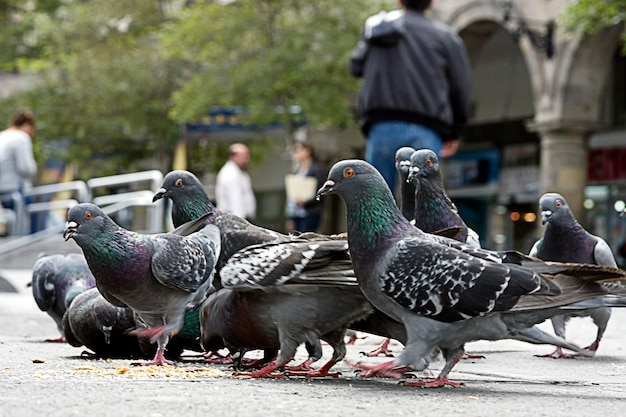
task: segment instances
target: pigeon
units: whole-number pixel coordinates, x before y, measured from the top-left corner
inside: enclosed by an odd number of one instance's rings
[[[145,358],[137,337],[127,334],[135,328],[135,321],[133,317],[133,311],[129,308],[115,306],[104,299],[97,288],[92,288],[76,296],[76,297],[63,316],[63,327],[68,343],[75,347],[84,346],[93,351],[96,358]]]
[[[410,168],[410,157],[415,151],[413,147],[405,146],[398,149],[395,155],[395,167],[398,175],[400,187],[400,195],[397,197],[400,202],[400,208],[403,215],[408,221],[413,221],[415,213],[415,186],[412,182],[408,181],[408,177]],[[391,339],[386,337],[378,346],[369,352],[363,352],[364,356],[372,357],[380,355],[393,356],[389,346]]]
[[[335,194],[342,198],[346,207],[348,241],[354,269],[359,285],[368,300],[386,314],[404,324],[407,334],[405,348],[401,355],[393,360],[376,366],[362,366],[362,376],[381,376],[401,377],[397,370],[410,366],[417,368],[423,366],[425,357],[437,347],[441,349],[446,363],[439,375],[432,381],[403,381],[404,385],[428,387],[456,386],[460,384],[448,379],[448,374],[462,356],[465,342],[482,339],[493,340],[509,338],[553,344],[582,353],[583,349],[558,337],[543,333],[533,325],[544,320],[545,311],[561,307],[557,305],[541,308],[546,298],[562,295],[562,290],[555,281],[526,267],[511,263],[503,263],[501,255],[467,245],[451,239],[422,232],[402,216],[384,179],[374,167],[362,160],[344,160],[336,163],[329,172],[327,180],[317,193],[318,197],[329,194]],[[539,263],[543,269],[565,272],[570,265],[549,265]],[[614,279],[624,279],[626,273],[614,268],[608,268]],[[527,297],[533,299],[535,305],[529,301],[525,309],[512,310]],[[560,301],[572,308],[573,295]],[[577,294],[579,301],[588,301],[584,293]],[[602,302],[602,297],[593,292],[593,298]]]
[[[61,335],[58,339],[48,339],[49,342],[66,342],[61,319],[75,296],[91,288],[95,287],[96,283],[83,255],[79,254],[55,254],[40,256],[34,264],[32,275],[31,285],[35,301],[40,310],[46,312],[56,323]]]
[[[426,232],[431,232],[455,226],[462,228],[462,232],[456,239],[475,247],[480,247],[480,242],[477,233],[468,227],[460,216],[457,208],[447,194],[444,187],[438,158],[435,152],[429,149],[421,149],[415,151],[410,157],[410,167],[407,180],[415,184],[414,205],[414,214],[415,226]]]
[[[414,220],[415,212],[415,184],[408,180],[409,173],[411,165],[411,155],[415,152],[414,148],[406,146],[398,149],[395,155],[395,163],[396,171],[399,177],[400,191],[399,199],[401,212],[406,219],[410,221]]]
[[[290,242],[295,238],[269,229],[254,225],[246,220],[232,213],[220,211],[211,203],[201,182],[193,173],[183,170],[175,170],[167,174],[164,179],[162,185],[153,198],[153,203],[164,198],[169,198],[172,202],[172,221],[175,227],[196,219],[208,211],[213,212],[213,216],[208,219],[209,226],[214,226],[218,228],[220,235],[220,249],[213,286],[216,290],[222,288],[220,270],[231,257],[240,250],[249,246],[270,242]],[[307,346],[310,356],[300,367],[305,368],[322,356],[322,346],[318,341],[312,345],[307,342]],[[265,357],[274,356],[268,352]]]
[[[605,240],[586,231],[576,220],[562,195],[555,193],[546,193],[539,200],[542,219],[542,224],[546,225],[543,237],[534,243],[529,253],[530,256],[534,256],[546,261],[571,262],[604,265],[613,267],[617,266],[612,250]],[[611,315],[611,309],[605,307],[575,312],[571,314],[559,315],[551,318],[552,325],[556,334],[565,339],[567,321],[572,317],[591,317],[598,330],[595,341],[586,348],[595,355]],[[556,358],[570,358],[577,355],[564,353],[558,346],[553,353],[538,356]]]
[[[292,240],[289,236],[255,225],[240,217],[231,213],[220,211],[210,201],[199,179],[191,172],[182,170],[170,171],[164,178],[162,185],[153,197],[153,203],[163,198],[169,198],[172,202],[172,220],[175,227],[196,219],[208,212],[214,213],[205,223],[216,225],[220,232],[221,248],[216,266],[216,278],[219,277],[219,271],[232,255],[243,248],[260,243],[281,241],[286,242]],[[220,287],[219,279],[216,279],[214,285]]]
[[[277,358],[259,370],[246,375],[254,378],[281,377],[285,375],[272,373],[293,359],[298,346],[308,340],[312,343],[320,339],[325,341],[334,349],[331,359],[319,369],[307,371],[303,373],[288,372],[309,377],[330,376],[335,377],[339,374],[329,372],[333,365],[344,358],[346,354],[344,339],[346,328],[355,320],[372,314],[371,304],[365,299],[357,286],[332,287],[302,284],[293,284],[284,286],[272,287],[265,290],[245,291],[224,288],[210,295],[202,306],[200,319],[202,339],[205,348],[213,348],[209,341],[217,336],[221,337],[230,350],[249,349],[280,349]]]
[[[297,283],[299,274],[313,272],[319,279],[322,273],[326,279],[324,283],[339,286],[354,284],[351,262],[346,250],[345,236],[329,236],[308,232],[296,236],[283,234],[251,224],[246,220],[227,212],[221,212],[212,205],[202,185],[195,175],[187,171],[178,170],[168,173],[153,200],[168,198],[172,200],[172,219],[174,227],[193,219],[206,210],[214,211],[214,215],[208,221],[217,226],[221,232],[222,249],[216,270],[215,288],[222,288],[225,274],[221,270],[227,262],[241,266],[248,262],[259,262],[262,258],[264,269],[259,268],[258,275],[262,270],[265,277],[264,284],[267,289],[272,286]],[[406,339],[406,333],[401,323],[393,320],[375,308],[373,314],[352,324],[352,329],[379,335],[392,337],[402,342]],[[293,368],[305,369],[321,357],[321,346],[319,340],[312,344],[308,340],[306,346],[310,356],[302,364]],[[308,244],[313,240],[343,240],[344,244],[336,244],[333,249],[336,253],[327,251],[321,257],[322,250],[311,250]],[[299,258],[293,255],[280,259],[286,251],[297,253],[317,254],[314,261],[309,263],[303,268],[295,260]],[[273,358],[276,352],[266,352],[259,364],[264,364],[268,358]],[[242,252],[246,249],[256,247],[256,252]],[[239,284],[231,281],[228,285],[232,289]],[[269,278],[272,268],[276,268],[273,272],[275,278]],[[236,263],[230,260],[236,255]],[[279,244],[287,245],[282,248]]]
[[[216,244],[206,235],[199,233],[186,234],[198,228],[210,213],[178,228],[173,233],[146,235],[126,230],[118,225],[95,204],[83,203],[70,208],[63,236],[65,240],[72,238],[82,250],[96,281],[96,285],[106,300],[119,307],[130,307],[136,314],[144,329],[138,329],[134,335],[150,338],[158,344],[154,359],[145,365],[161,365],[174,363],[163,356],[169,337],[182,327],[186,305],[202,302],[206,297],[212,280],[216,258]]]

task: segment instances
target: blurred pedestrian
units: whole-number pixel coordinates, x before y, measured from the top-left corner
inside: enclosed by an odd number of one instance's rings
[[[0,199],[3,207],[13,210],[20,210],[13,198],[16,192],[21,200],[22,209],[26,202],[24,198],[24,192],[29,190],[32,186],[31,180],[37,173],[37,166],[33,152],[32,139],[36,133],[35,119],[31,111],[20,111],[14,115],[9,127],[0,132]],[[26,213],[16,213],[17,216],[27,222]],[[18,225],[21,230],[28,230],[27,225]]]
[[[248,147],[241,143],[235,143],[230,146],[228,151],[229,159],[218,172],[215,191],[216,201],[218,209],[229,212],[251,221],[255,218],[256,212],[256,200],[252,189],[250,177],[246,170],[247,165],[250,159],[250,155]]]
[[[425,16],[426,10],[431,6],[432,0],[398,0],[402,9],[373,16],[366,21],[362,38],[353,51],[350,60],[350,71],[352,75],[364,78],[359,99],[359,114],[363,133],[367,137],[366,154],[365,158],[380,171],[392,190],[395,191],[396,174],[394,164],[396,150],[406,145],[417,149],[428,148],[443,157],[452,155],[458,148],[458,138],[468,119],[471,79],[471,70],[465,46],[456,32],[448,26]]]
[[[322,187],[324,180],[323,173],[316,159],[314,148],[310,142],[296,142],[293,146],[293,152],[292,157],[296,167],[295,173],[291,175],[301,178],[305,178],[314,179],[309,182],[314,186],[308,188],[313,191],[293,198],[287,198],[286,207],[286,216],[287,218],[286,231],[290,233],[295,231],[302,232],[317,232],[319,228],[323,203],[315,198],[315,191]]]

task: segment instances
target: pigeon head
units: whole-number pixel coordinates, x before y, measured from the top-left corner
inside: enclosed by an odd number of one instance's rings
[[[186,194],[198,192],[204,192],[204,188],[198,178],[192,172],[181,170],[170,171],[164,178],[162,185],[153,198],[153,203],[163,198],[171,198],[176,204],[187,198]]]
[[[365,161],[356,159],[340,161],[333,165],[329,172],[327,180],[317,192],[317,197],[330,194],[334,194],[338,195],[347,203],[353,200],[360,200],[373,191],[380,193],[393,200],[393,196],[389,188],[381,174],[370,164]]]
[[[381,174],[371,165],[366,161],[354,159],[339,161],[331,168],[327,180],[317,193],[318,196],[330,194],[337,194],[344,202],[346,207],[348,239],[351,249],[356,244],[372,245],[379,238],[387,239],[392,237],[396,229],[403,229],[416,230],[401,213],[396,204],[391,191]]]
[[[413,153],[415,149],[411,147],[401,147],[396,151],[395,158],[395,164],[396,170],[399,174],[402,182],[406,181],[409,173],[410,165],[410,158]]]
[[[413,153],[410,158],[410,169],[408,177],[408,181],[413,181],[418,180],[418,177],[425,177],[439,176],[440,172],[439,161],[436,153],[429,149],[420,149]]]
[[[64,228],[63,236],[66,241],[72,238],[78,243],[89,241],[93,237],[98,235],[108,224],[115,223],[96,205],[89,203],[82,203],[73,207],[69,210],[65,230]]]
[[[542,224],[551,223],[558,224],[565,220],[569,220],[572,216],[569,206],[563,196],[557,193],[546,193],[541,197],[539,202],[542,219]]]
[[[153,197],[153,203],[163,198],[167,198],[171,199],[173,203],[172,212],[172,218],[175,228],[186,222],[196,219],[208,212],[216,212],[217,210],[210,201],[202,184],[199,180],[193,173],[182,170],[178,170],[170,172],[166,175],[160,188]]]
[[[96,327],[98,329],[103,333],[105,342],[106,344],[110,344],[111,338],[111,333],[116,322],[119,322],[120,308],[111,309],[104,301],[99,303],[95,303],[93,307],[93,316]]]

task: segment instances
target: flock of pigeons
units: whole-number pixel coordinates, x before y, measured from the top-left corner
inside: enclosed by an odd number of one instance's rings
[[[57,322],[62,339],[74,346],[86,346],[98,357],[152,359],[137,364],[171,364],[185,349],[200,352],[209,363],[232,363],[235,369],[254,377],[279,377],[287,375],[336,376],[330,369],[346,356],[345,336],[349,329],[388,337],[371,355],[388,353],[388,340],[395,339],[404,345],[401,355],[379,365],[353,363],[363,377],[388,377],[400,379],[404,385],[428,387],[459,386],[447,376],[464,354],[464,343],[480,339],[495,340],[507,338],[557,346],[551,357],[564,357],[563,348],[582,356],[594,356],[610,317],[610,307],[626,306],[626,294],[620,284],[626,273],[618,268],[606,242],[582,229],[560,194],[545,194],[540,201],[545,233],[528,255],[513,251],[495,252],[481,248],[477,234],[464,223],[444,189],[438,158],[432,151],[400,148],[396,155],[396,167],[402,182],[399,208],[387,184],[377,170],[363,160],[345,160],[335,163],[317,197],[336,193],[346,204],[347,234],[327,235],[308,233],[287,235],[254,225],[232,214],[218,210],[211,203],[200,181],[189,171],[174,171],[167,174],[153,201],[165,198],[171,201],[174,232],[148,235],[122,229],[97,206],[86,202],[70,209],[63,237],[76,240],[84,255],[50,255],[41,257],[34,266],[31,286],[37,305]],[[596,340],[585,349],[565,340],[565,323],[570,316],[591,315],[598,328]],[[446,363],[438,377],[430,380],[406,379],[407,374],[427,368],[434,353],[441,352]],[[321,339],[333,349],[332,358],[316,370],[310,366],[322,357]],[[304,343],[309,357],[301,364],[289,366],[299,346]],[[547,334],[535,325],[551,318],[556,335]],[[253,361],[244,357],[250,350],[263,350],[263,357]],[[225,357],[218,353],[225,347],[230,354]]]

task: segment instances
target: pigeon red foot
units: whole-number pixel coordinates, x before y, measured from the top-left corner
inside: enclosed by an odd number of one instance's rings
[[[352,366],[361,370],[359,375],[361,378],[380,377],[398,379],[404,378],[404,372],[408,369],[407,367],[399,366],[393,360],[376,365],[370,365],[358,362],[347,362]]]
[[[328,377],[337,378],[342,374],[339,372],[330,372],[330,369],[338,362],[335,360],[330,360],[320,368],[317,370],[299,371],[301,370],[288,370],[286,373],[287,376],[303,376],[309,378],[317,378]]]
[[[597,351],[599,347],[600,340],[596,339],[592,344],[585,348],[586,352],[584,354],[576,353],[565,353],[561,347],[557,347],[553,353],[538,355],[534,355],[537,357],[558,359],[563,358],[569,359],[573,359],[579,357],[593,357]]]
[[[164,353],[165,347],[165,343],[158,340],[162,337],[168,335],[172,332],[172,326],[157,326],[157,327],[142,329],[136,329],[129,332],[129,334],[139,337],[148,337],[152,343],[157,342],[158,346],[155,356],[152,361],[146,362],[140,362],[132,363],[134,366],[169,365],[174,365],[174,362],[165,358]],[[166,341],[167,339],[169,336],[166,337]]]
[[[571,359],[575,358],[580,355],[576,354],[571,354],[563,352],[562,348],[558,347],[551,353],[538,355],[534,355],[537,357],[558,359],[563,358]]]
[[[44,340],[49,343],[65,343],[66,341],[66,339],[64,335],[63,334],[57,338],[48,339]]]
[[[307,372],[312,371],[311,364],[316,361],[312,358],[308,358],[300,364],[293,366],[286,366],[283,368],[287,371],[292,372]]]
[[[474,354],[468,353],[467,352],[463,354],[462,359],[484,359],[487,358],[483,355]]]
[[[374,349],[369,352],[360,352],[364,355],[368,357],[375,357],[381,355],[383,355],[389,357],[393,357],[393,355],[390,349],[389,350],[389,346],[391,339],[389,338],[385,338],[378,347]]]
[[[291,359],[279,364],[274,362],[273,362],[254,372],[245,372],[237,373],[236,376],[254,378],[284,378],[286,375],[282,373],[273,373],[286,363]]]

